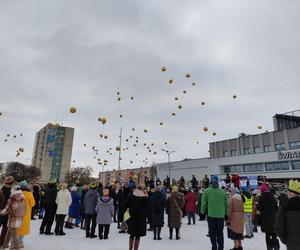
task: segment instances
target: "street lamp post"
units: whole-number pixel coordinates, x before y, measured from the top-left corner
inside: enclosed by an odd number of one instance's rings
[[[173,153],[175,153],[175,151],[168,151],[170,150],[160,149],[163,151],[167,153],[168,157],[168,163],[169,177],[171,182],[171,170],[170,159],[170,155]]]

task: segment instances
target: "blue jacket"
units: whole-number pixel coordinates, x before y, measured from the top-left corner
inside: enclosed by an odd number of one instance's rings
[[[72,193],[71,191],[72,202],[70,207],[69,208],[69,213],[68,213],[70,217],[75,218],[79,216],[80,214],[80,198],[79,194],[75,191],[73,191]]]

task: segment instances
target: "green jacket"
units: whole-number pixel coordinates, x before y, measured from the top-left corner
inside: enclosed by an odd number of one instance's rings
[[[205,190],[201,200],[201,214],[208,214],[208,217],[217,218],[224,218],[227,214],[228,216],[228,201],[226,193],[219,187],[217,188],[210,187]]]

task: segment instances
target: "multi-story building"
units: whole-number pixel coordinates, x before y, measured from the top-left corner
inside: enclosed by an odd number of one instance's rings
[[[63,181],[66,172],[70,169],[73,143],[74,132],[74,128],[59,126],[58,125],[49,123],[39,131],[36,134],[33,155],[32,161],[32,165],[40,168],[41,172],[41,182],[47,182],[52,179]]]
[[[257,176],[261,175],[265,176],[269,179],[273,179],[282,180],[290,178],[300,178],[300,117],[296,116],[300,111],[295,111],[283,114],[278,114],[273,117],[275,131],[269,132],[267,131],[263,133],[252,135],[248,135],[243,133],[237,138],[214,142],[209,143],[210,154],[209,158],[194,159],[192,160],[187,159],[183,161],[157,164],[157,174],[160,179],[164,179],[170,173],[172,178],[178,179],[181,175],[190,180],[192,173],[199,178],[203,178],[205,174],[213,174],[224,175],[227,173],[235,173],[246,176]]]

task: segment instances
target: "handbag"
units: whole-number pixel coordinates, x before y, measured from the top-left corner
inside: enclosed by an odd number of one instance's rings
[[[183,213],[178,204],[176,200],[174,200],[176,199],[172,197],[173,201],[175,202],[176,206],[179,211],[181,218],[183,214]]]
[[[131,216],[129,212],[129,208],[128,207],[124,214],[124,221],[125,221],[129,220]]]

